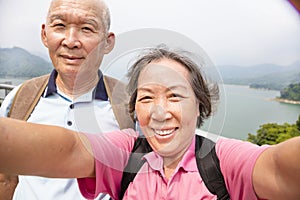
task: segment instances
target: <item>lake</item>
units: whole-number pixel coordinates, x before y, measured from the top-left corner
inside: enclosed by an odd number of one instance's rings
[[[280,92],[271,90],[253,89],[247,86],[229,85],[222,85],[224,93],[220,97],[226,100],[221,102],[215,117],[209,121],[215,121],[214,123],[210,123],[210,126],[205,126],[208,131],[216,133],[226,137],[242,139],[246,139],[249,133],[255,134],[260,125],[267,123],[275,123],[282,124],[286,122],[292,124],[296,122],[300,113],[300,105],[297,105],[282,103],[272,100],[276,97],[280,96]]]
[[[220,99],[222,99],[219,104],[215,115],[205,122],[203,129],[210,132],[226,137],[241,139],[246,139],[249,133],[255,134],[260,125],[267,123],[277,123],[282,124],[286,122],[293,124],[296,122],[300,113],[300,105],[297,105],[282,103],[272,100],[280,95],[279,91],[256,89],[252,89],[247,86],[229,85],[220,85]],[[25,79],[0,79],[0,83],[11,80],[14,85],[20,84]],[[0,95],[3,97],[4,91],[0,91]]]

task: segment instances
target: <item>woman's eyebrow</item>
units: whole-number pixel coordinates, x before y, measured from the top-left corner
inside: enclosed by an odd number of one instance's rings
[[[186,90],[187,89],[186,85],[180,84],[176,84],[178,85],[169,86],[168,88],[171,90],[179,89],[183,89]]]
[[[162,86],[166,88],[166,90],[170,91],[175,90],[181,89],[186,90],[188,89],[185,85],[181,84],[177,84],[175,85],[168,86],[162,85]],[[137,90],[140,91],[151,92],[154,90],[148,86],[140,86],[142,87],[138,87]]]

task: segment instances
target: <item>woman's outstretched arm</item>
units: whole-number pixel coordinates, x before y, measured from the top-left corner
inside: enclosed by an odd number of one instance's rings
[[[80,177],[85,177],[94,176],[94,160],[90,145],[86,137],[80,133],[54,126],[35,124],[7,118],[0,118],[0,172],[7,174],[14,174],[33,175],[49,177],[59,177],[63,178]]]
[[[253,175],[253,183],[256,193],[260,198],[265,199],[270,199],[274,200],[279,199],[300,199],[300,158],[300,137],[295,137],[293,138],[269,148],[261,154],[256,163],[254,168]]]

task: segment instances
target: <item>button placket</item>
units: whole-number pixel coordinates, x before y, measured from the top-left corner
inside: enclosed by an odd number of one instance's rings
[[[74,117],[74,107],[75,107],[74,103],[71,103],[69,106],[69,112],[67,122],[67,126],[69,126],[69,127],[73,125]]]

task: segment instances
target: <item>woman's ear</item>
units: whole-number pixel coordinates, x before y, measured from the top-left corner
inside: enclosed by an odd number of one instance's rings
[[[105,53],[106,54],[110,53],[114,47],[115,43],[115,34],[111,32],[109,32],[106,37]]]
[[[199,100],[197,100],[197,117],[201,116],[200,115],[200,111],[201,113],[200,109],[201,111]]]
[[[46,32],[45,28],[46,30],[46,25],[44,24],[42,24],[41,34],[41,38],[43,43],[45,47],[48,47],[48,45]]]
[[[136,111],[134,111],[133,114],[134,121],[138,121]]]

